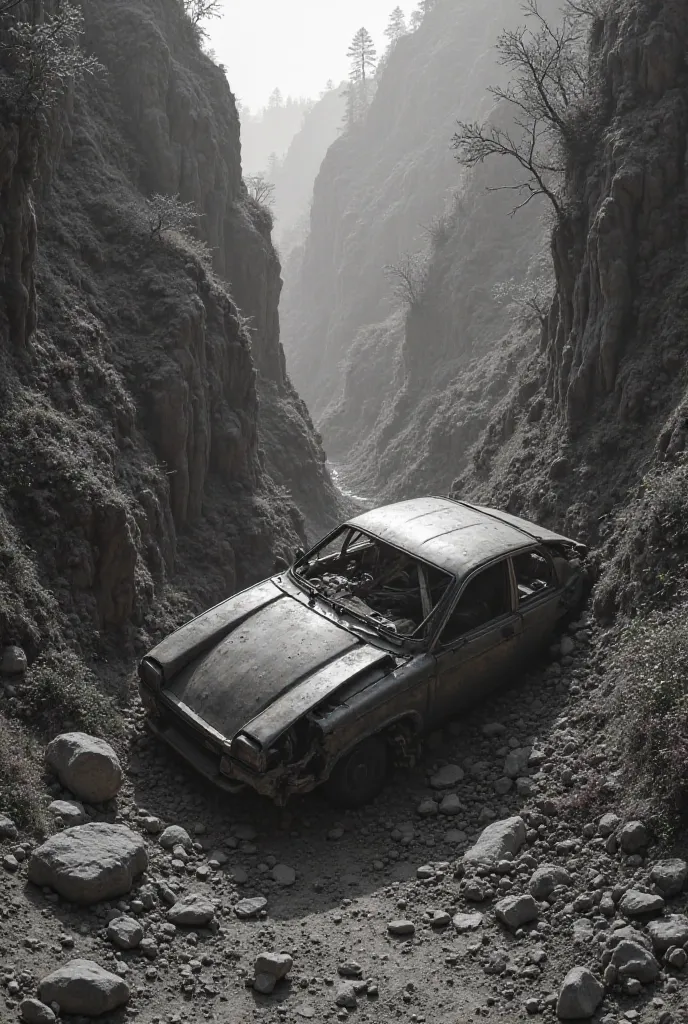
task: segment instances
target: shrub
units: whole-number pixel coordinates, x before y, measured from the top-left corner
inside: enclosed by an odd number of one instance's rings
[[[650,798],[667,822],[672,813],[684,814],[688,806],[688,620],[683,607],[675,609],[661,620],[656,616],[633,622],[626,630],[610,668],[616,679],[616,709],[625,764],[624,777],[639,794]]]
[[[405,252],[395,263],[387,265],[383,268],[386,275],[392,283],[393,294],[401,304],[409,309],[418,307],[422,304],[428,282],[429,264],[427,252],[411,253]]]
[[[17,711],[19,715],[50,734],[63,729],[78,729],[97,735],[111,735],[120,729],[121,723],[115,702],[101,691],[97,678],[72,651],[65,650],[43,654],[31,667],[30,674],[17,699]]]

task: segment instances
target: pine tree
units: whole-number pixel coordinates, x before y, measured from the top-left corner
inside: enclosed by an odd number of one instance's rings
[[[271,108],[280,108],[283,104],[283,97],[280,89],[276,87],[271,94],[268,101],[268,106]]]
[[[419,9],[417,9],[412,12],[410,20],[410,31],[416,31],[419,27],[422,22],[423,18],[423,12]]]
[[[351,61],[351,66],[350,78],[352,82],[364,82],[372,77],[377,60],[376,51],[372,38],[367,30],[363,26],[354,37],[347,53]]]
[[[390,15],[389,22],[384,34],[388,38],[390,49],[397,41],[397,40],[407,33],[407,27],[404,13],[401,7],[397,6]]]

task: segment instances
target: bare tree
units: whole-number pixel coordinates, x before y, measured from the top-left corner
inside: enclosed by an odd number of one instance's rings
[[[265,206],[270,206],[274,203],[275,185],[266,179],[265,175],[262,174],[246,175],[244,181],[249,195],[257,202]]]
[[[414,253],[404,252],[395,263],[386,265],[383,269],[387,277],[392,283],[393,294],[400,302],[404,306],[410,309],[419,307],[422,303],[428,280],[428,258],[426,253]]]
[[[563,213],[560,189],[567,157],[574,151],[585,135],[580,113],[589,94],[590,69],[586,46],[590,13],[607,0],[567,0],[559,24],[550,25],[538,9],[538,0],[525,0],[521,7],[529,23],[517,29],[503,32],[497,41],[498,61],[513,73],[507,87],[493,87],[489,90],[495,98],[508,104],[513,114],[513,128],[504,128],[494,123],[460,122],[452,141],[459,162],[468,167],[474,167],[493,155],[508,157],[519,165],[523,173],[515,184],[492,188],[512,190],[524,197],[511,213],[519,210],[537,196],[546,196],[559,219]],[[588,118],[588,132],[593,125],[594,118]]]
[[[222,9],[222,4],[221,0],[182,0],[183,7],[192,24],[197,27],[204,21],[209,19],[221,17]]]
[[[186,232],[192,227],[198,217],[198,213],[193,203],[186,203],[181,201],[178,195],[169,195],[156,193],[146,199],[146,219],[151,241],[160,239],[167,233],[171,231]]]

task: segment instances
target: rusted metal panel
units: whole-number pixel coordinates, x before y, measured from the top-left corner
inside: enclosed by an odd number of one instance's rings
[[[252,737],[265,748],[277,739],[286,728],[344,685],[363,673],[387,662],[392,668],[394,663],[387,653],[376,648],[365,645],[348,651],[335,661],[324,666],[301,684],[280,697],[242,730]]]
[[[408,500],[367,512],[351,520],[351,525],[442,569],[460,578],[493,558],[522,549],[531,541],[520,529],[487,514],[483,511],[446,498],[434,497]]]
[[[541,542],[556,542],[571,545],[583,552],[587,549],[583,543],[572,540],[538,525],[505,512],[467,503],[462,503],[467,507],[496,519],[521,531],[534,540]]]
[[[221,734],[229,739],[273,702],[322,667],[361,643],[355,636],[285,595],[280,595],[280,599],[256,610],[206,655],[171,680],[164,692],[172,694]]]
[[[229,598],[188,622],[167,637],[147,654],[161,665],[166,679],[170,679],[204,651],[217,643],[241,622],[258,609],[280,598],[282,594],[270,579]]]

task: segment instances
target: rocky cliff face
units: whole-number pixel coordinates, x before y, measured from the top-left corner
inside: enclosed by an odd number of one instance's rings
[[[238,117],[224,74],[203,55],[179,5],[158,0],[134,0],[116,5],[98,0],[85,6],[85,48],[97,56],[105,71],[69,92],[42,144],[18,119],[3,119],[0,170],[1,317],[0,484],[0,641],[24,643],[33,657],[60,633],[86,644],[84,629],[153,628],[152,601],[168,600],[187,609],[212,600],[272,569],[275,554],[286,554],[304,535],[304,514],[320,521],[333,514],[334,500],[321,449],[306,410],[287,379],[279,335],[280,264],[270,241],[270,216],[248,198],[242,185]],[[198,233],[212,249],[212,270],[184,235],[152,236],[144,197],[154,192],[176,194],[199,210]]]
[[[593,26],[592,46],[599,68],[595,99],[603,117],[598,143],[589,159],[573,165],[567,184],[566,214],[552,235],[556,293],[545,334],[543,354],[525,368],[473,454],[473,468],[457,482],[457,491],[467,489],[580,533],[598,546],[604,571],[597,598],[598,611],[606,615],[618,608],[636,613],[645,601],[675,601],[685,590],[678,568],[688,549],[685,531],[686,357],[686,212],[688,185],[685,157],[688,126],[688,77],[683,57],[688,36],[688,14],[682,4],[626,0]]]

